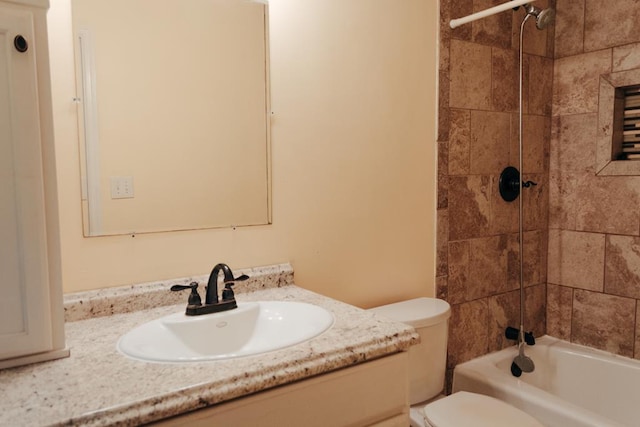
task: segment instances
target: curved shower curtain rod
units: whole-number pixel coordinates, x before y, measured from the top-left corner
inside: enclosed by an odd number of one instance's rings
[[[501,5],[495,6],[473,14],[461,18],[455,19],[450,20],[450,26],[452,29],[467,23],[490,16],[501,12],[510,9],[526,4],[533,2],[537,0],[513,0],[508,2]]]

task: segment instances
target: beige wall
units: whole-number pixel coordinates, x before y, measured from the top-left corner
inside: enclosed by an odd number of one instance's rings
[[[270,4],[272,88],[273,225],[246,228],[91,238],[82,238],[76,114],[71,99],[75,96],[68,7],[65,0],[54,0],[50,18],[54,108],[60,196],[64,284],[67,292],[204,273],[216,262],[223,261],[236,268],[291,261],[298,285],[363,307],[419,295],[433,295],[435,270],[435,137],[437,2],[414,0],[272,0]]]

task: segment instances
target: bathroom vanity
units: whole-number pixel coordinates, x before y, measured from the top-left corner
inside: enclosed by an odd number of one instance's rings
[[[167,291],[176,281],[100,290],[67,296],[65,303],[67,340],[72,353],[70,358],[0,371],[0,425],[136,425],[154,423],[161,426],[197,425],[289,425],[322,426],[359,425],[408,426],[407,349],[419,340],[412,327],[382,319],[371,313],[294,286],[291,266],[282,265],[260,269],[244,270],[252,279],[237,285],[237,301],[300,301],[323,307],[333,314],[336,322],[326,332],[306,342],[287,348],[258,355],[210,362],[166,363],[142,362],[125,357],[115,349],[118,338],[139,324],[185,309],[185,296]],[[182,283],[206,281],[206,277],[180,279]]]

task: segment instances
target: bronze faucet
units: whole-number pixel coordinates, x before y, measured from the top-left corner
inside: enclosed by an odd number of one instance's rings
[[[220,312],[235,309],[237,305],[232,287],[236,281],[242,281],[247,280],[250,276],[244,275],[235,278],[230,268],[226,264],[220,263],[215,266],[211,272],[206,289],[205,302],[203,306],[201,299],[197,289],[199,283],[193,282],[189,285],[175,285],[171,287],[171,291],[179,291],[187,289],[191,289],[186,310],[186,315],[193,316]],[[218,297],[218,278],[220,272],[223,272],[223,283],[225,287],[222,293],[222,300],[220,301]]]

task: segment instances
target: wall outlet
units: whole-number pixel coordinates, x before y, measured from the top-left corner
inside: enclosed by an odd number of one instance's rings
[[[111,199],[134,198],[133,180],[133,176],[123,176],[119,177],[110,177],[111,189]]]

